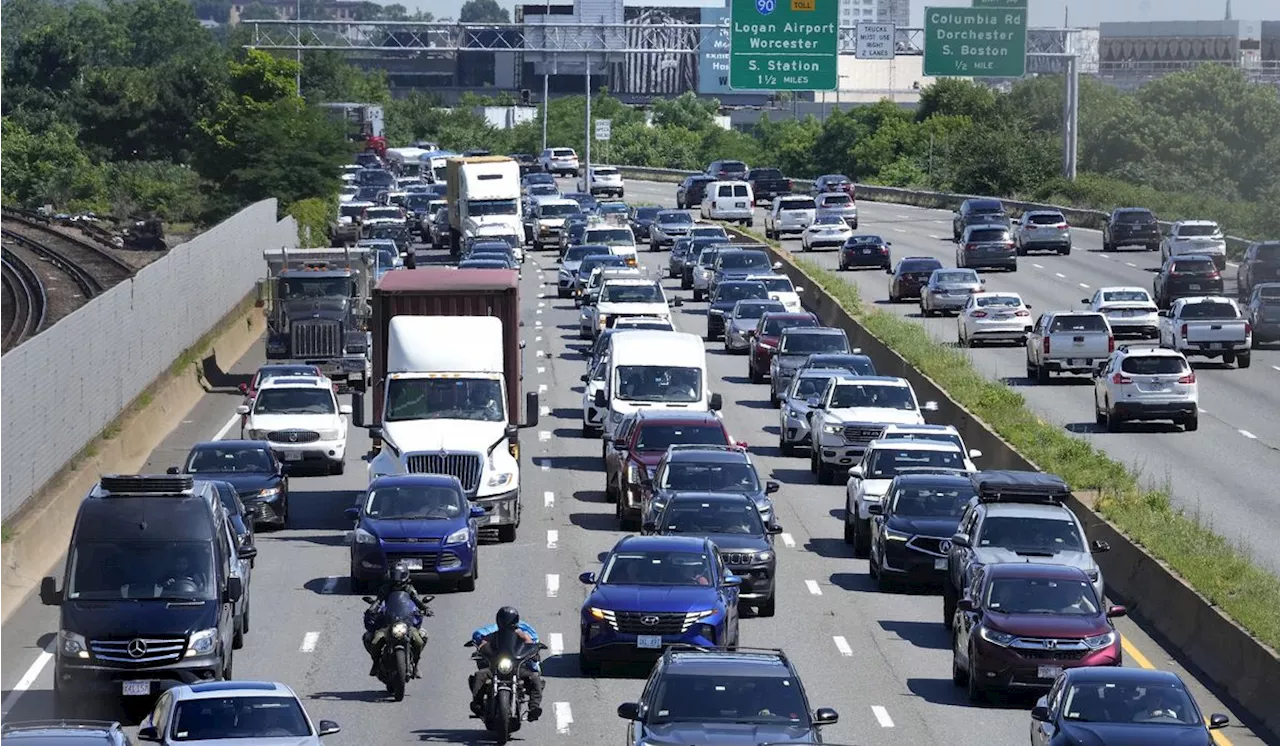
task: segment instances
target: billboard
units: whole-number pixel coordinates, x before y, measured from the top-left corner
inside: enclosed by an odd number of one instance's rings
[[[717,95],[752,93],[752,91],[732,90],[729,86],[730,41],[729,20],[729,12],[727,4],[719,7],[701,9],[700,24],[720,26],[717,30],[702,29],[703,36],[698,54],[698,81],[697,92],[701,95]],[[754,93],[771,93],[768,91],[760,91]]]

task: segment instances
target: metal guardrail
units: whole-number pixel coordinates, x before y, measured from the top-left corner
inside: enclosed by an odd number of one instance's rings
[[[965,199],[992,198],[984,195],[970,195],[916,190],[858,183],[856,187],[857,197],[861,200],[909,205],[918,207],[955,210]],[[1086,228],[1101,229],[1110,213],[1097,210],[1046,204],[1001,198],[997,198],[1012,211],[1018,214],[1033,210],[1054,210],[1062,212],[1073,226]],[[702,172],[673,169],[626,166],[615,166],[628,178],[650,181],[677,183],[688,177]],[[1227,235],[1226,239],[1229,257],[1239,258],[1254,240]],[[806,190],[812,188],[813,180],[793,179],[797,189]],[[1160,229],[1166,232],[1172,224],[1168,221],[1159,221]]]

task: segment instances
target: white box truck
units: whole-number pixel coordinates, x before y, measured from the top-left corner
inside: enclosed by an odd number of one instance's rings
[[[447,197],[449,201],[450,250],[456,257],[466,237],[479,235],[481,227],[501,226],[516,236],[523,236],[523,223],[519,164],[512,158],[493,156],[450,158],[447,168]]]

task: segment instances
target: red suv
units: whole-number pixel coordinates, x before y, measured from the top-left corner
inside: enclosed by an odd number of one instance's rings
[[[773,355],[776,351],[781,334],[784,329],[796,327],[819,327],[819,322],[815,314],[804,312],[798,313],[786,312],[768,312],[761,316],[754,331],[750,332],[750,343],[748,359],[749,376],[752,383],[763,383],[770,370]]]
[[[643,492],[650,483],[657,465],[670,446],[677,444],[706,445],[730,445],[734,444],[722,420],[713,413],[676,410],[642,410],[630,416],[619,425],[613,441],[606,444],[606,499],[616,504],[616,515],[623,530],[639,530]]]
[[[975,703],[986,699],[988,691],[1000,689],[1048,689],[1065,668],[1122,665],[1121,640],[1110,619],[1126,615],[1123,606],[1104,607],[1085,571],[1077,567],[1016,562],[986,565],[974,572],[966,597],[958,601],[953,630],[953,680],[958,686],[967,686],[969,699]]]

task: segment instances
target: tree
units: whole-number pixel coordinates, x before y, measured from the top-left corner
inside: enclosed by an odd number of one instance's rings
[[[1,125],[4,153],[4,173],[3,186],[5,201],[14,201],[30,208],[49,203],[70,209],[90,209],[101,210],[106,207],[106,184],[103,169],[92,161],[78,145],[75,131],[67,125],[59,123],[47,130],[37,133],[30,132],[9,118],[4,118]]]
[[[460,8],[459,19],[460,23],[510,23],[510,17],[507,9],[499,5],[496,0],[469,0]]]
[[[976,122],[984,122],[993,118],[997,110],[997,100],[995,92],[987,87],[969,80],[954,78],[942,78],[922,90],[916,114],[917,121],[923,121],[936,114],[968,116]]]

